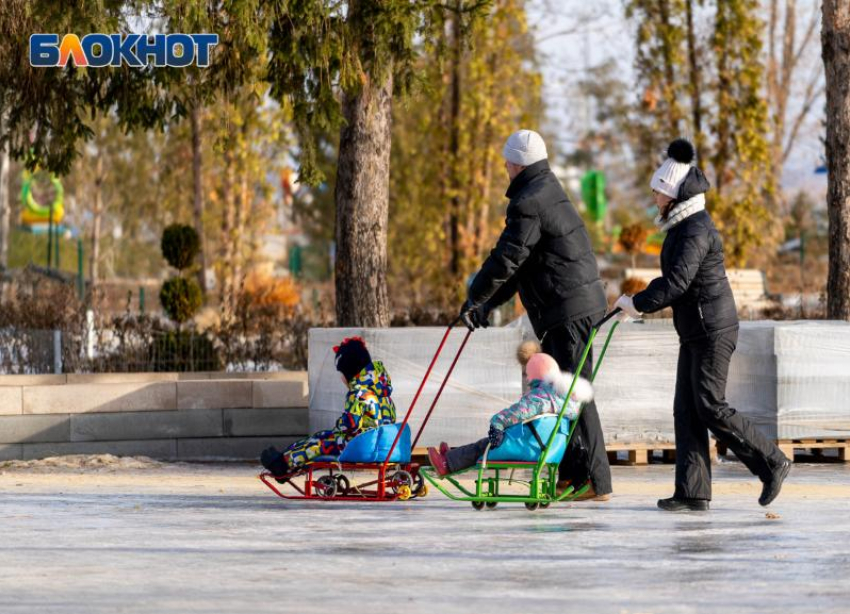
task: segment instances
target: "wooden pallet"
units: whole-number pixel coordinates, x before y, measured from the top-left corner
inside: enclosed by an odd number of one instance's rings
[[[660,461],[664,463],[675,463],[676,454],[674,442],[642,442],[638,443],[614,443],[605,445],[610,464],[631,465],[646,465],[659,458],[655,453],[660,451]],[[806,456],[805,461],[832,460],[850,463],[850,439],[787,439],[777,441],[777,444],[786,456],[793,460],[797,452],[810,451]],[[709,450],[712,462],[717,462],[718,456],[725,456],[728,451],[721,443],[711,439]],[[414,462],[429,464],[426,447],[413,450]],[[837,450],[837,457],[828,457],[823,455],[824,450]],[[626,458],[621,460],[620,453],[625,453]]]
[[[641,442],[629,444],[617,443],[605,445],[610,464],[642,465],[646,465],[658,458],[655,453],[660,451],[660,462],[665,463],[675,463],[676,459],[675,442]],[[717,451],[714,445],[709,445],[709,452],[712,464],[717,461]],[[627,457],[625,461],[619,457],[623,451]]]
[[[675,463],[675,442],[642,442],[640,443],[615,443],[606,445],[606,450],[610,464],[631,465],[646,465],[657,458],[655,453],[660,451],[660,461],[664,463]],[[413,460],[428,465],[427,448],[416,448],[413,452]],[[710,445],[710,452],[712,463],[717,461],[717,453],[715,447]],[[619,453],[625,453],[626,459],[621,459]]]
[[[794,460],[798,451],[810,451],[806,459],[807,461],[816,460],[834,460],[836,457],[827,457],[823,455],[824,450],[838,450],[837,461],[850,462],[850,439],[826,438],[822,439],[808,438],[800,439],[783,439],[776,442],[779,447],[788,458]],[[718,453],[724,455],[727,453],[727,449],[718,442],[717,445]]]

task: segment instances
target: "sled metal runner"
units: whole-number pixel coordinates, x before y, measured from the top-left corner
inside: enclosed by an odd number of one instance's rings
[[[459,318],[448,326],[398,430],[391,446],[383,462],[354,463],[323,459],[312,462],[285,476],[276,476],[266,470],[258,478],[279,497],[292,500],[383,502],[420,498],[427,495],[428,489],[418,463],[399,463],[390,461],[433,369],[454,327],[460,322]],[[416,445],[468,341],[472,331],[468,330],[433,400],[410,448]],[[368,475],[356,479],[353,473],[364,473]],[[294,492],[284,490],[283,486],[291,486]]]
[[[564,402],[559,413],[554,427],[545,444],[534,429],[534,422],[546,415],[536,417],[523,423],[529,426],[540,446],[541,452],[538,461],[488,461],[489,444],[479,464],[473,467],[441,477],[434,474],[431,468],[420,470],[420,475],[447,497],[454,500],[470,502],[475,509],[494,508],[499,503],[524,503],[527,509],[547,508],[550,504],[575,500],[590,489],[589,483],[576,488],[571,485],[559,494],[557,488],[559,463],[546,463],[547,453],[559,435],[559,428],[567,409],[570,397],[585,364],[597,334],[603,325],[621,311],[618,307],[609,313],[593,326]],[[591,375],[591,382],[594,381],[606,353],[613,334],[620,322],[615,321],[610,328]],[[475,488],[468,488],[459,481],[459,476],[475,472]],[[527,493],[503,493],[503,486],[519,485],[527,488]],[[570,425],[566,441],[568,447],[581,414],[582,405],[576,418]],[[514,475],[517,470],[531,471],[531,478],[526,480],[515,479]]]
[[[330,501],[383,501],[406,500],[426,496],[428,490],[419,471],[419,465],[414,463],[400,464],[392,464],[386,467],[381,463],[340,463],[325,461],[308,464],[300,471],[278,478],[267,472],[260,474],[260,480],[281,498],[294,500],[315,499]],[[351,472],[374,472],[374,479],[363,482],[353,482]],[[296,493],[289,493],[282,490],[285,485],[291,486]]]

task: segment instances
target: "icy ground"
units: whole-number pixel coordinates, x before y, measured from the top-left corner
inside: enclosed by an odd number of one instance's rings
[[[616,497],[609,503],[581,503],[528,513],[523,506],[504,506],[476,513],[468,504],[451,502],[434,492],[424,500],[398,504],[327,504],[280,501],[255,478],[255,468],[247,465],[172,465],[141,461],[0,465],[0,611],[4,614],[208,613],[430,613],[651,613],[850,612],[850,465],[797,465],[770,518],[756,502],[759,487],[736,462],[715,467],[715,499],[710,514],[669,515],[655,510],[655,498],[669,494],[673,466],[657,464],[646,468],[614,467]]]

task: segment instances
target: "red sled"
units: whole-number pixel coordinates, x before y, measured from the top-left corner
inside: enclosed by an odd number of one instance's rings
[[[296,471],[282,476],[276,476],[265,470],[258,478],[280,498],[296,500],[359,501],[377,502],[415,499],[426,496],[428,491],[424,478],[419,472],[419,464],[411,462],[411,454],[419,440],[472,332],[467,332],[412,443],[408,421],[454,326],[458,323],[459,318],[448,327],[402,422],[378,427],[361,433],[349,442],[338,458],[325,456],[316,458]],[[367,472],[368,476],[355,478],[354,472]],[[283,492],[282,486],[291,486],[295,492]]]

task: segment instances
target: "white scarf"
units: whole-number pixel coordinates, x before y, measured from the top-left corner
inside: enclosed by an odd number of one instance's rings
[[[677,225],[685,219],[705,209],[705,194],[699,194],[691,198],[676,205],[669,213],[666,219],[662,220],[660,215],[655,218],[654,224],[660,231],[665,232]]]

